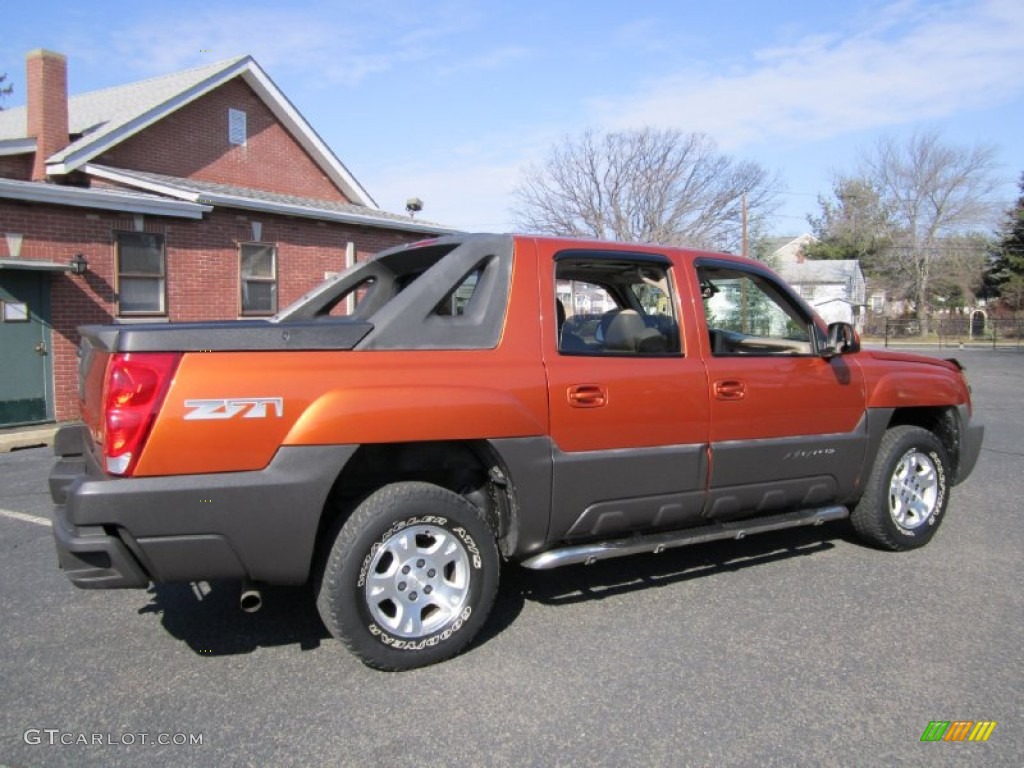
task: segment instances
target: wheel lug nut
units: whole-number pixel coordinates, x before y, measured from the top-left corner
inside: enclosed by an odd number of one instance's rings
[[[417,567],[421,568],[425,565],[425,561],[423,559],[419,559],[416,563]]]
[[[432,590],[432,586],[428,585],[424,587],[424,594],[428,594],[427,595],[431,594]]]
[[[411,602],[416,600],[418,596],[416,592],[414,591],[409,594],[409,598]]]
[[[411,570],[410,566],[407,565],[402,568],[402,573],[407,575],[410,571]]]
[[[406,582],[400,582],[398,585],[398,589],[399,591],[403,591],[405,590],[407,586]]]
[[[430,569],[427,574],[429,578],[434,578],[436,575],[436,570],[432,569]]]

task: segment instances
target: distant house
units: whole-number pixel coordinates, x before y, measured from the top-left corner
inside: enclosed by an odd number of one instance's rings
[[[817,311],[826,322],[848,322],[862,330],[866,306],[866,281],[858,260],[812,260],[804,258],[804,249],[807,244],[815,242],[815,238],[808,233],[795,238],[788,239],[771,253],[776,271],[799,292],[802,297]]]
[[[77,326],[84,323],[178,321],[270,316],[330,274],[383,248],[452,231],[442,226],[383,211],[251,56],[245,56],[157,78],[68,97],[66,57],[38,49],[27,54],[27,105],[0,112],[0,350],[0,426],[76,418]]]

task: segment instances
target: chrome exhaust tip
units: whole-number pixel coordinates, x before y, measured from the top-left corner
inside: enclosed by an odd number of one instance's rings
[[[254,613],[260,610],[262,606],[262,592],[246,581],[243,585],[240,595],[239,604],[242,611],[248,613]]]

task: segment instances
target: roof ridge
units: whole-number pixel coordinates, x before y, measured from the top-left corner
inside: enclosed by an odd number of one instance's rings
[[[68,102],[84,101],[109,94],[176,78],[180,78],[204,70],[208,71],[211,75],[229,68],[246,59],[252,59],[251,54],[242,54],[231,58],[209,64],[182,70],[178,70],[147,78],[77,93],[68,95]],[[27,104],[3,108],[2,112],[8,115],[27,113]]]
[[[208,70],[212,73],[221,71],[234,65],[243,60],[252,58],[250,54],[243,54],[231,58],[205,65],[182,70],[177,70],[143,79],[74,94],[69,96],[69,100],[96,95],[137,86],[154,83],[158,81],[176,78],[203,70]]]

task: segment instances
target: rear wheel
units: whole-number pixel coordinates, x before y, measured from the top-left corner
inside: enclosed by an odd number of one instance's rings
[[[915,426],[897,426],[887,431],[883,438],[863,496],[851,515],[851,521],[862,538],[878,546],[893,550],[907,550],[924,546],[935,534],[944,516],[948,501],[949,460],[945,448],[933,433]]]
[[[317,607],[328,630],[371,667],[392,670],[410,669],[450,658],[465,648],[485,621],[495,598],[500,566],[494,536],[478,508],[459,495],[435,485],[418,482],[402,482],[386,486],[369,496],[340,528],[324,566],[317,592]]]

